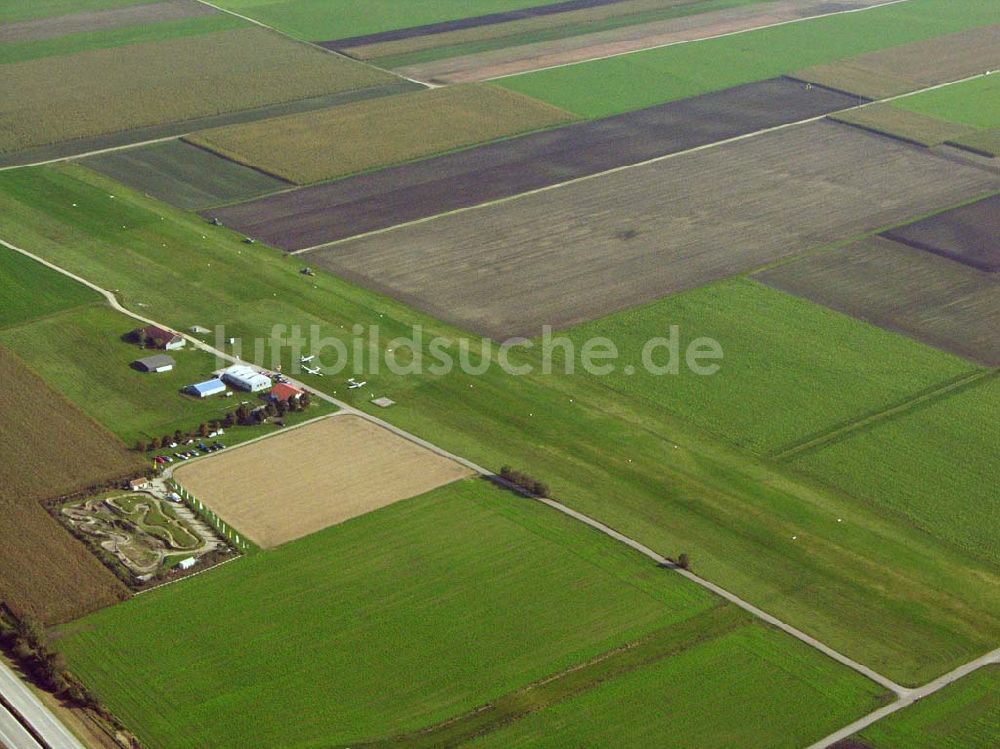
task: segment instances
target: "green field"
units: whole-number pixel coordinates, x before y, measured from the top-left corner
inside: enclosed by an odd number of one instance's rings
[[[860,691],[857,676],[846,672],[803,645],[789,643],[778,632],[758,625],[750,625],[623,676],[545,711],[535,713],[505,729],[468,744],[470,749],[497,749],[605,747],[675,749],[731,749],[735,747],[804,747],[843,726],[845,714],[861,714],[874,708],[876,689]],[[761,701],[761,695],[769,695],[768,705]],[[728,716],[724,722],[714,719],[720,715]]]
[[[870,505],[886,508],[916,526],[994,564],[1000,563],[1000,541],[995,530],[1000,526],[1000,455],[995,448],[1000,444],[1000,379],[994,376],[983,382],[872,426],[825,447],[793,458],[793,466],[831,483]]]
[[[266,23],[299,38],[312,41],[329,40],[377,33],[385,31],[551,4],[560,0],[414,0],[402,3],[397,0],[366,0],[362,4],[352,0],[221,0],[217,5]]]
[[[1000,128],[1000,75],[991,75],[896,100],[891,104],[895,107],[927,116],[960,124],[983,130]]]
[[[997,22],[994,0],[951,0],[946,4],[934,0],[915,0],[864,12],[817,19],[690,44],[682,44],[501,79],[502,85],[548,102],[585,117],[596,118],[757,81],[864,53]]]
[[[199,132],[185,139],[240,163],[247,164],[287,180],[303,184],[369,170],[506,137],[568,123],[576,119],[573,115],[525,96],[489,84],[440,88],[375,99],[303,114]]]
[[[1000,665],[985,667],[965,677],[941,691],[878,722],[857,737],[873,749],[994,749],[1000,732]]]
[[[154,42],[246,27],[244,22],[230,15],[221,14],[214,16],[199,17],[137,26],[130,26],[94,32],[80,33],[48,39],[2,43],[0,47],[0,64],[23,62],[41,58]]]
[[[731,442],[757,452],[769,452],[891,404],[975,368],[972,364],[847,316],[744,279],[734,279],[677,295],[576,328],[569,336],[580,345],[589,338],[603,335],[618,343],[625,360],[637,368],[633,376],[619,370],[603,381],[640,402],[655,402]],[[711,377],[694,374],[681,362],[678,375],[656,376],[640,365],[643,344],[654,337],[668,336],[670,325],[680,326],[681,358],[692,340],[705,336],[719,342],[724,354],[719,372]],[[661,347],[654,356],[657,364],[666,363],[667,353]]]
[[[258,28],[245,28],[10,63],[2,67],[4,97],[9,104],[0,121],[0,152],[13,151],[56,142],[247,109],[394,82],[395,76],[299,43]]]
[[[68,309],[100,300],[99,294],[19,253],[0,246],[0,329],[50,315]]]
[[[0,5],[0,23],[11,23],[20,21],[115,8],[154,2],[157,0],[32,0],[28,2],[6,2]]]
[[[0,342],[15,352],[50,385],[131,446],[138,440],[169,435],[179,429],[184,432],[196,431],[201,423],[222,418],[239,405],[240,399],[219,397],[199,399],[180,393],[185,386],[211,378],[214,370],[226,364],[216,362],[213,356],[193,349],[168,352],[177,364],[172,371],[164,373],[141,373],[130,367],[132,361],[157,352],[139,348],[122,340],[121,336],[138,327],[138,323],[104,306],[91,306],[49,316],[42,320],[0,331]],[[228,445],[265,434],[275,427],[237,427],[228,430],[225,440]],[[318,400],[308,411],[287,416],[289,423],[329,413],[333,407]]]
[[[707,593],[622,546],[546,508],[473,478],[361,517],[268,553],[251,556],[180,586],[170,586],[68,626],[59,642],[75,672],[81,675],[150,748],[258,746],[319,747],[412,730],[466,712],[488,700],[691,617],[715,605]],[[873,693],[866,681],[848,674],[858,701]]]
[[[246,200],[290,187],[287,182],[178,140],[173,140],[142,147],[117,151],[88,158],[81,161],[87,167],[122,182],[130,187],[184,209],[200,209],[221,204]]]
[[[665,554],[691,553],[698,572],[898,680],[919,684],[991,648],[1000,637],[1000,575],[997,570],[883,512],[730,447],[655,402],[637,400],[592,377],[536,374],[514,378],[493,367],[480,377],[455,371],[446,376],[393,374],[384,369],[362,390],[346,390],[347,372],[308,382],[484,466],[514,465],[545,480],[559,499],[608,523]],[[82,167],[70,165],[0,173],[0,235],[118,292],[123,303],[177,328],[225,324],[227,337],[269,336],[273,325],[319,325],[319,334],[353,344],[352,325],[379,325],[381,341],[367,340],[368,346],[384,352],[395,336],[411,334],[414,323],[424,326],[424,343],[438,333],[454,337],[460,333],[403,305],[320,272],[313,278],[301,275],[302,262],[257,244],[250,249],[240,236],[135,193]],[[380,410],[367,402],[374,395],[388,395],[399,405]],[[540,364],[536,351],[513,359]]]

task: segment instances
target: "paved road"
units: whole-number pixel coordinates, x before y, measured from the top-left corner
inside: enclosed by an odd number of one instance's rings
[[[921,687],[911,690],[907,694],[896,701],[843,728],[807,748],[809,749],[827,749],[838,742],[848,738],[880,720],[948,686],[954,682],[987,665],[1000,664],[1000,647],[975,660],[968,663]]]
[[[0,704],[0,748],[5,749],[43,749],[14,716],[4,707]]]
[[[37,735],[43,739],[46,749],[85,749],[84,745],[79,741],[18,677],[6,664],[0,662],[0,693],[7,704],[25,721],[29,723]],[[37,743],[24,744],[21,738],[24,749],[36,749]],[[22,749],[15,743],[16,749]]]

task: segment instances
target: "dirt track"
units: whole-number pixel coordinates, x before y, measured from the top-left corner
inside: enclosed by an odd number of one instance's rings
[[[174,476],[183,486],[230,525],[262,547],[269,548],[316,532],[326,527],[471,475],[468,469],[358,417],[341,414],[177,469]]]
[[[308,254],[309,262],[405,301],[458,326],[500,339],[515,335],[538,336],[544,323],[560,329],[756,267],[782,257],[896,222],[1000,187],[1000,178],[984,170],[947,161],[923,150],[833,122],[816,122],[699,152],[686,154],[505,202],[354,240]]]
[[[409,78],[436,83],[454,83],[487,80],[546,68],[632,52],[675,43],[691,41],[823,15],[885,4],[888,0],[853,0],[846,2],[831,2],[827,0],[780,0],[773,2],[699,14],[566,38],[439,60],[402,67],[395,71]]]
[[[194,0],[165,0],[161,2],[64,15],[0,25],[0,43],[36,41],[76,34],[87,33],[128,26],[135,26],[215,14],[216,10]]]
[[[285,249],[299,250],[443,212],[514,195],[599,172],[853,106],[857,99],[785,79],[773,79],[604,119],[555,129],[335,182],[319,185],[213,211],[226,225]]]

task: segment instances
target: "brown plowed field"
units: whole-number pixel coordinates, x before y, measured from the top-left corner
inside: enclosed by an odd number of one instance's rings
[[[757,275],[757,279],[771,286],[989,366],[1000,366],[1000,277],[882,238],[874,238],[854,245],[808,256],[795,262],[782,265]]]
[[[964,264],[992,273],[1000,272],[1000,195],[968,205],[886,232],[885,236],[896,241],[956,260]]]
[[[542,324],[565,327],[759,266],[787,255],[884,226],[1000,188],[1000,177],[984,170],[947,161],[922,149],[826,120],[613,173],[502,203],[342,243],[307,255],[310,262],[408,302],[449,322],[497,338],[539,335]]]
[[[178,482],[222,518],[261,547],[268,548],[314,533],[324,528],[471,475],[468,469],[356,416],[342,415],[333,417],[193,463],[175,471]]]
[[[875,99],[899,95],[942,83],[954,81],[1000,67],[1000,24],[920,41],[845,59],[841,61],[796,72],[796,78]]]
[[[444,212],[518,194],[595,173],[853,106],[857,99],[780,77],[604,119],[553,129],[334,182],[311,187],[213,211],[226,225],[288,250],[303,249]]]
[[[87,12],[76,13],[54,17],[4,24],[0,25],[0,43],[35,41],[75,34],[87,33],[128,26],[134,26],[215,14],[215,9],[194,0],[163,0],[165,1]]]
[[[884,4],[887,0],[858,0],[832,3],[826,0],[780,0],[637,25],[550,41],[528,44],[401,67],[396,71],[413,79],[443,83],[453,83],[479,81],[683,42],[697,40],[840,11]]]
[[[127,597],[127,589],[81,543],[72,537],[41,505],[42,501],[110,480],[139,474],[146,465],[117,440],[52,391],[12,353],[0,347],[0,381],[7,384],[0,396],[0,583],[0,600],[22,615],[28,613],[48,623],[63,622]]]

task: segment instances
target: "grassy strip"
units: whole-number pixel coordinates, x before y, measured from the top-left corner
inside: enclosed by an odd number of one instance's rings
[[[67,55],[90,51],[163,41],[244,27],[244,22],[230,15],[219,14],[212,16],[200,17],[140,26],[120,28],[72,35],[49,39],[5,44],[0,45],[0,64],[24,62],[41,58]]]
[[[0,329],[25,323],[83,305],[94,303],[102,299],[97,293],[78,283],[16,252],[0,247]]]
[[[831,119],[909,142],[928,147],[937,145],[975,132],[973,129],[939,119],[899,109],[891,104],[877,104],[832,115]]]
[[[811,66],[832,62],[854,55],[996,23],[996,9],[992,0],[952,0],[946,4],[931,0],[914,0],[863,12],[810,20],[696,43],[677,45],[501,79],[503,85],[586,117],[597,118],[785,74]]]
[[[752,623],[751,617],[740,609],[727,605],[719,605],[690,619],[657,631],[643,639],[630,643],[514,692],[500,697],[466,714],[415,733],[396,736],[383,740],[351,745],[356,749],[378,749],[393,747],[404,749],[430,749],[434,747],[455,746],[503,728],[533,713],[537,713],[634,671],[671,657]]]
[[[9,2],[0,6],[0,23],[9,23],[93,11],[150,3],[157,0],[32,0],[32,2]]]
[[[898,99],[893,102],[891,106],[921,115],[951,122],[981,130],[989,130],[1000,128],[1000,74],[981,77],[976,79],[919,94]]]

